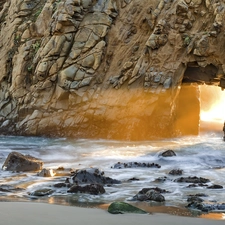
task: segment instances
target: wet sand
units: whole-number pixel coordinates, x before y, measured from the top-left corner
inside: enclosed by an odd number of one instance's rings
[[[128,225],[138,225],[136,224],[144,225],[148,225],[152,224],[159,225],[191,225],[189,224],[197,225],[201,225],[224,224],[224,220],[214,220],[198,218],[183,217],[157,213],[144,215],[134,214],[113,215],[104,210],[100,209],[92,208],[83,208],[77,207],[56,205],[43,203],[17,202],[0,202],[0,224],[9,225],[22,225],[26,224],[39,225],[90,225],[88,224],[95,225],[103,224],[110,225],[115,225],[119,224]]]

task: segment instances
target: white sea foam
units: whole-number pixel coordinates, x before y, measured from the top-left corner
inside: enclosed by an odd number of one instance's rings
[[[190,184],[184,183],[179,183],[172,181],[176,178],[181,176],[172,176],[168,174],[171,169],[182,169],[185,176],[193,176],[204,177],[210,179],[212,184],[219,184],[225,187],[225,144],[220,136],[205,135],[197,137],[187,137],[176,139],[158,141],[134,142],[127,142],[99,140],[87,140],[83,139],[79,140],[55,139],[22,137],[14,137],[0,136],[0,165],[1,167],[9,152],[16,151],[43,159],[45,168],[51,168],[55,169],[61,166],[74,169],[81,168],[96,167],[104,171],[106,176],[121,180],[123,184],[106,187],[106,193],[100,196],[80,195],[71,195],[78,201],[83,202],[87,201],[98,202],[108,202],[116,200],[127,200],[133,196],[144,187],[159,187],[172,192],[165,195],[167,205],[185,204],[187,194],[203,192],[209,195],[211,199],[220,202],[225,202],[225,197],[222,190],[213,190],[202,187],[192,188],[186,188]],[[66,179],[57,177],[49,179],[37,177],[35,173],[29,173],[24,177],[19,177],[20,174],[13,173],[6,171],[0,171],[0,184],[10,184],[18,186],[26,185],[26,189],[22,195],[28,197],[27,192],[32,192],[38,188],[51,187],[55,183],[62,182]],[[117,161],[122,162],[140,162],[157,163],[161,165],[161,168],[149,168],[115,169],[111,168]],[[173,149],[178,156],[165,158],[160,156],[160,153],[168,149]],[[56,191],[53,195],[67,195],[66,189],[61,189]],[[154,182],[158,177],[168,177],[164,182]],[[11,195],[12,193],[6,193],[0,192],[0,195]],[[127,182],[132,178],[137,178],[137,181]],[[13,193],[21,197],[21,193]]]

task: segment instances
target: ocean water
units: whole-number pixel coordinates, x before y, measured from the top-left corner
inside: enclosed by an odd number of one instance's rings
[[[107,140],[94,140],[84,139],[74,140],[63,138],[56,138],[30,137],[0,136],[0,165],[1,167],[10,152],[15,151],[42,159],[44,163],[44,168],[56,169],[61,166],[67,169],[81,169],[95,167],[105,172],[105,175],[115,179],[122,180],[121,184],[105,187],[107,193],[96,196],[85,194],[75,194],[67,193],[65,188],[55,189],[54,190],[53,184],[65,181],[66,176],[61,176],[46,178],[37,176],[37,173],[19,173],[0,170],[0,185],[6,184],[24,188],[24,191],[14,192],[4,192],[0,191],[0,201],[14,200],[25,201],[43,201],[51,203],[75,205],[79,203],[88,204],[105,204],[115,201],[128,201],[143,188],[150,187],[157,187],[168,190],[170,193],[163,194],[166,200],[164,203],[146,203],[150,206],[185,207],[187,204],[187,196],[191,194],[202,193],[208,195],[207,200],[211,202],[225,203],[225,198],[224,189],[207,189],[203,187],[187,188],[188,183],[178,183],[173,180],[181,176],[174,176],[167,174],[173,169],[183,169],[183,177],[192,176],[204,177],[210,179],[209,185],[217,184],[222,185],[225,189],[225,143],[222,139],[222,132],[213,132],[201,134],[200,136],[191,136],[173,139],[167,139],[154,141],[136,142],[117,141]],[[112,166],[118,162],[138,162],[157,163],[161,165],[161,168],[141,168],[113,169]],[[52,188],[55,192],[49,196],[37,198],[30,196],[29,193],[41,188]],[[178,155],[174,157],[163,157],[159,154],[168,149],[171,149]],[[157,178],[166,176],[168,179],[164,182],[156,182]],[[132,178],[138,178],[139,180],[131,182],[127,181]]]

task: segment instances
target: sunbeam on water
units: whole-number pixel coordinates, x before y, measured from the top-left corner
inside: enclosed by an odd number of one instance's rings
[[[225,118],[225,91],[222,91],[219,87],[213,86],[200,86],[201,94],[201,112],[200,117],[202,121],[214,121],[223,122]]]
[[[200,93],[201,93],[200,97],[201,103],[200,124],[200,131],[215,132],[222,132],[223,126],[223,124],[225,120],[225,91],[222,91],[219,87],[213,86],[208,86],[204,85],[206,86],[200,86]]]

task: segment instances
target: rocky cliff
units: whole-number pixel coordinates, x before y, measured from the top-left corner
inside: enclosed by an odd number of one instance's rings
[[[0,3],[0,107],[1,133],[27,135],[68,136],[72,137],[144,140],[159,137],[169,137],[185,133],[196,134],[198,130],[199,113],[200,107],[198,85],[185,86],[189,83],[224,86],[225,58],[223,49],[225,48],[224,25],[225,3],[221,0],[88,0],[7,0]],[[190,127],[188,131],[182,128],[187,121]]]

